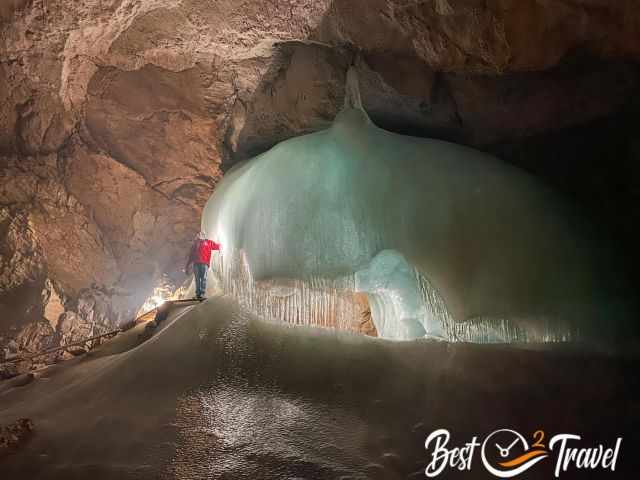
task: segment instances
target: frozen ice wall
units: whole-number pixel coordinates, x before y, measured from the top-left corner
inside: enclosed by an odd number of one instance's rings
[[[206,205],[202,224],[209,237],[223,243],[221,270],[224,290],[235,293],[246,305],[268,317],[294,323],[322,324],[323,315],[345,321],[353,312],[337,292],[356,290],[367,292],[374,322],[381,336],[404,339],[429,335],[451,339],[479,341],[537,341],[566,340],[590,334],[602,335],[608,303],[592,242],[579,217],[555,195],[529,175],[473,149],[441,141],[403,136],[377,128],[355,101],[348,103],[329,129],[282,142],[265,153],[238,166],[226,175]],[[297,300],[273,306],[271,300],[285,297]]]

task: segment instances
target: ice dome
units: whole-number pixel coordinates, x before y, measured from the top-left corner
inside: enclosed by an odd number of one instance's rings
[[[477,341],[534,341],[565,340],[591,336],[614,310],[614,296],[603,287],[603,256],[579,212],[534,177],[487,154],[445,141],[399,135],[376,127],[362,108],[351,76],[352,93],[330,129],[284,141],[268,151],[235,167],[226,175],[209,200],[203,214],[203,230],[223,245],[222,286],[245,300],[245,304],[264,316],[300,323],[300,318],[314,316],[314,295],[295,295],[302,285],[316,285],[313,291],[322,296],[334,296],[335,291],[359,291],[368,294],[373,320],[381,337],[403,339],[428,336]],[[271,300],[289,296],[297,300],[275,307]],[[327,314],[342,317],[340,304]]]

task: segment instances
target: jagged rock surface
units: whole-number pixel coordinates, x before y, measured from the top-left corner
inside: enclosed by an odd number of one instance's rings
[[[628,99],[639,92],[640,14],[633,0],[524,1],[376,0],[197,1],[193,0],[13,0],[0,4],[0,214],[0,312],[1,348],[33,350],[130,317],[161,279],[181,284],[179,269],[205,201],[226,168],[286,138],[326,127],[343,102],[345,69],[354,62],[359,71],[364,105],[378,125],[394,130],[449,139],[501,153],[503,157],[564,183],[562,159],[541,169],[522,146],[589,122],[629,111]],[[624,169],[605,185],[591,185],[581,194],[601,199],[614,189],[619,196],[612,209],[637,198],[637,188]],[[630,166],[638,151],[622,136],[616,144]],[[575,159],[591,153],[592,139],[572,150]],[[88,292],[101,298],[91,308],[82,303]]]

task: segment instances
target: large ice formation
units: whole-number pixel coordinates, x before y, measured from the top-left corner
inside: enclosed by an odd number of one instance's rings
[[[225,176],[204,208],[203,227],[209,236],[223,243],[222,263],[213,270],[222,271],[222,288],[238,296],[244,304],[265,317],[303,324],[345,324],[354,315],[347,293],[360,290],[368,295],[373,321],[382,337],[402,339],[430,336],[473,341],[547,341],[572,339],[593,332],[606,309],[597,260],[588,231],[574,210],[531,176],[484,153],[444,141],[404,136],[377,128],[360,106],[358,94],[352,82],[348,101],[329,129],[282,142],[255,158],[236,166]]]

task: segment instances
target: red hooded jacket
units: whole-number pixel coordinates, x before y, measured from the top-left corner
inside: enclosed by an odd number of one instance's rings
[[[209,265],[211,257],[211,252],[214,250],[220,250],[221,245],[211,240],[205,239],[198,239],[194,241],[190,255],[188,264],[197,263]]]

